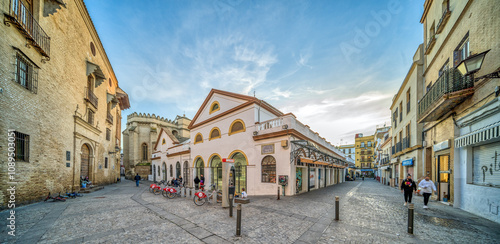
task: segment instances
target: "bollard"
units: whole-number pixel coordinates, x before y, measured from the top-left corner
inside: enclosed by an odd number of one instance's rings
[[[410,203],[408,207],[408,232],[409,234],[413,234],[413,230],[414,214],[414,204]]]
[[[237,215],[236,232],[236,236],[239,237],[241,236],[241,203],[239,203],[237,207]]]
[[[278,185],[277,194],[277,200],[280,200],[280,188]]]
[[[229,217],[233,217],[233,198],[234,198],[233,194],[230,194],[229,197]]]
[[[339,196],[335,196],[335,220],[338,221],[339,219]]]

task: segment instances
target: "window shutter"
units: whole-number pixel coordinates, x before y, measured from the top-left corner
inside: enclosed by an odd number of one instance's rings
[[[36,94],[37,93],[38,81],[38,70],[36,68],[32,68],[32,92]]]
[[[460,59],[460,52],[459,50],[455,50],[453,53],[453,58],[454,62],[453,60],[454,67],[457,67],[461,60]]]

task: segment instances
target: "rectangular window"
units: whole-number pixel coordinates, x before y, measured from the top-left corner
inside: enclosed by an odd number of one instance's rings
[[[427,92],[431,89],[432,85],[432,82],[430,82],[426,88],[426,92]]]
[[[108,168],[108,159],[109,158],[105,157],[105,163],[104,168]]]
[[[449,64],[448,66],[449,61],[448,59],[440,69],[439,72],[439,76],[440,76],[449,69]]]
[[[454,51],[453,54],[453,63],[454,67],[457,67],[460,62],[468,57],[469,57],[470,52],[469,47],[469,33],[467,33]]]
[[[372,146],[372,142],[370,141],[368,141],[367,144],[368,147],[371,147]]]
[[[363,141],[361,144],[361,147],[365,147],[365,143]]]
[[[411,103],[411,99],[410,88],[409,88],[406,94],[407,108],[407,115],[410,112],[411,108],[410,109]]]
[[[110,141],[111,135],[111,131],[108,127],[106,130],[106,140],[109,141]]]
[[[20,85],[26,89],[34,93],[37,93],[38,69],[23,53],[17,52],[16,55],[16,64],[15,81]]]
[[[88,108],[87,111],[87,122],[92,125],[94,124],[94,116],[95,112],[92,109]]]
[[[15,131],[15,157],[16,161],[21,161],[28,162],[29,160],[29,135],[28,135]]]
[[[399,122],[402,122],[403,116],[403,105],[401,104],[403,104],[401,100],[399,108],[400,112],[399,117],[400,115],[399,120]]]

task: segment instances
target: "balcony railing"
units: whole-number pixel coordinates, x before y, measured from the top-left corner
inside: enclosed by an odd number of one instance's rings
[[[402,150],[409,148],[410,148],[410,138],[408,137],[404,138],[403,137],[402,144]]]
[[[107,112],[107,121],[112,124],[113,124],[113,115],[109,112]]]
[[[27,39],[31,42],[30,44],[36,49],[44,56],[48,58],[50,54],[50,38],[41,27],[35,19],[27,7],[23,4],[21,0],[10,0],[9,14],[5,16],[10,20],[6,21],[15,25]]]
[[[396,152],[396,147],[394,146],[392,146],[392,154],[393,156]]]
[[[473,93],[474,83],[471,78],[462,76],[458,70],[454,69],[445,71],[443,73],[419,102],[418,105],[419,123],[433,121],[439,118],[442,114],[447,112],[457,105],[458,105],[457,100]],[[442,99],[451,101],[447,103],[438,104],[438,102]],[[453,96],[447,96],[460,91],[464,91],[464,94],[453,94]],[[439,111],[435,111],[438,106],[442,109]]]
[[[402,150],[402,142],[401,141],[397,143],[396,146],[396,153],[403,151]]]
[[[98,99],[96,95],[94,94],[92,90],[85,87],[85,99],[89,102],[96,108],[98,107]]]
[[[263,122],[257,125],[257,130],[260,131],[283,126],[283,118],[281,117],[274,119]]]
[[[436,41],[436,37],[435,36],[437,35],[433,34],[432,34],[427,43],[426,49],[425,50],[425,54],[429,54]]]
[[[449,9],[449,0],[447,3],[446,9],[444,9],[443,14],[436,27],[436,32],[437,34],[441,33],[449,18],[451,14],[451,11]]]

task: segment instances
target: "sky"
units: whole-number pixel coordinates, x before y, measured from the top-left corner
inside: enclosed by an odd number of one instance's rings
[[[130,109],[122,111],[122,128],[126,128],[126,116],[134,112],[154,114],[171,119],[184,114],[189,118],[193,117],[212,88],[253,96],[268,102],[285,113],[291,112],[303,123],[335,145],[353,143],[355,134],[373,135],[377,126],[390,124],[390,105],[411,65],[412,58],[419,44],[423,42],[423,28],[419,21],[423,11],[423,0],[298,1],[290,0],[210,0],[200,1],[171,0],[143,1],[121,0],[84,0],[112,66],[121,88],[128,93],[131,105]]]

